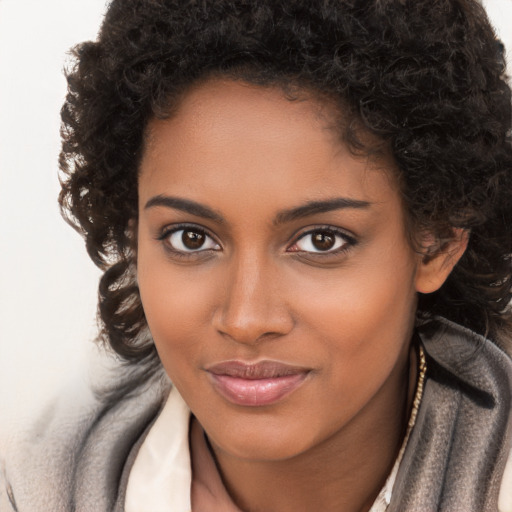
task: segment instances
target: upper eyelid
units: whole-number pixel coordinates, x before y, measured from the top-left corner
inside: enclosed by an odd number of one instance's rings
[[[301,232],[293,240],[286,248],[286,252],[296,256],[301,254],[308,258],[321,258],[338,257],[354,248],[358,243],[358,239],[353,235],[349,234],[343,229],[332,226],[325,226],[321,227],[314,227]],[[345,243],[342,243],[340,247],[332,250],[320,251],[311,251],[298,248],[298,250],[291,250],[291,248],[297,244],[301,240],[307,236],[319,231],[330,231],[345,240]]]
[[[357,241],[357,237],[346,230],[335,226],[327,225],[318,225],[316,226],[309,226],[301,229],[296,232],[292,238],[292,243],[295,243],[303,237],[318,231],[330,231],[345,238],[354,243]]]
[[[167,224],[158,231],[155,238],[158,242],[162,243],[167,251],[172,252],[175,256],[192,257],[192,255],[196,255],[213,251],[223,250],[223,247],[216,236],[211,233],[206,227],[193,223],[179,223],[177,224]],[[209,248],[187,251],[183,251],[173,247],[170,243],[165,241],[173,234],[180,231],[185,231],[188,229],[193,232],[194,230],[202,232],[216,244],[221,249],[215,249]]]
[[[207,228],[199,224],[191,223],[179,223],[175,224],[170,224],[166,225],[158,230],[158,238],[162,239],[177,231],[189,229],[192,230],[196,229],[198,231],[204,232],[205,234],[220,244],[217,237]]]

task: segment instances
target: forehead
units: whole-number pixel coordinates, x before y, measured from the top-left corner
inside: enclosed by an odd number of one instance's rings
[[[315,200],[334,195],[357,195],[360,200],[383,201],[399,197],[395,168],[391,159],[386,157],[377,160],[364,157],[355,157],[341,140],[336,128],[337,116],[331,104],[306,94],[291,102],[278,87],[262,87],[234,81],[212,80],[195,87],[186,94],[178,108],[169,119],[153,119],[148,126],[145,152],[141,163],[140,192],[141,197],[162,193],[196,195],[195,199],[203,201],[221,197],[229,199],[230,190],[234,188],[236,193],[247,195],[263,192],[270,198],[275,196],[283,198],[293,195],[298,200]]]
[[[191,142],[199,136],[207,136],[211,145],[227,141],[234,144],[243,137],[251,137],[255,144],[265,139],[267,143],[272,140],[277,144],[282,143],[285,137],[316,138],[332,137],[333,146],[337,134],[335,128],[335,110],[332,104],[313,98],[311,94],[303,90],[294,95],[294,99],[289,99],[281,88],[276,87],[251,85],[247,82],[217,79],[212,79],[193,85],[179,101],[170,118],[162,120],[154,119],[149,122],[146,132],[146,149],[152,150],[157,142],[163,125],[171,123],[176,131],[175,135],[181,140],[188,138]],[[323,134],[315,133],[312,128]],[[289,131],[292,124],[294,131]]]

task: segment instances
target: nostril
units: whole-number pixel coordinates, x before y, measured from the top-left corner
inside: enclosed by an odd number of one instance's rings
[[[257,310],[240,310],[230,309],[220,310],[214,315],[213,324],[214,328],[224,336],[229,338],[238,343],[249,344],[254,344],[278,338],[287,334],[293,329],[293,320],[284,307],[279,309],[276,306]]]
[[[275,331],[269,330],[267,326],[259,324],[247,322],[243,324],[234,324],[224,320],[221,324],[216,326],[218,332],[238,343],[249,344],[255,344],[267,339],[279,337],[281,334]]]

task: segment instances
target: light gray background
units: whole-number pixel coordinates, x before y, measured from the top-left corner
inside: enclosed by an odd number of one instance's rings
[[[62,73],[67,50],[75,43],[96,37],[106,0],[0,0],[0,383],[0,441],[3,433],[14,430],[39,411],[48,398],[72,383],[80,391],[89,377],[89,359],[96,358],[91,341],[96,334],[95,317],[96,289],[99,273],[88,259],[79,236],[60,218],[56,200],[59,188],[57,176],[57,158],[59,150],[59,110],[64,98],[66,85]],[[512,0],[487,0],[485,4],[490,16],[506,46],[512,49]]]

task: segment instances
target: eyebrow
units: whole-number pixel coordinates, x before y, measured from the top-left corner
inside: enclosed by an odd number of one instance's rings
[[[366,201],[341,197],[318,201],[311,201],[297,207],[282,211],[277,214],[273,222],[274,225],[279,225],[312,215],[346,208],[363,209],[369,208],[372,204]],[[192,200],[177,197],[162,195],[157,195],[148,200],[144,208],[148,209],[159,206],[179,210],[200,217],[212,220],[223,224],[226,220],[218,213],[210,208]]]
[[[218,213],[208,207],[191,200],[176,197],[161,195],[157,195],[147,201],[145,208],[146,209],[159,206],[175,209],[200,217],[212,220],[221,223],[225,222],[223,217]]]
[[[336,210],[348,208],[361,209],[365,209],[370,207],[372,204],[366,201],[341,197],[318,201],[310,201],[305,204],[292,209],[283,211],[277,214],[274,221],[275,225],[281,224],[289,222],[312,215],[320,213],[324,213]]]

